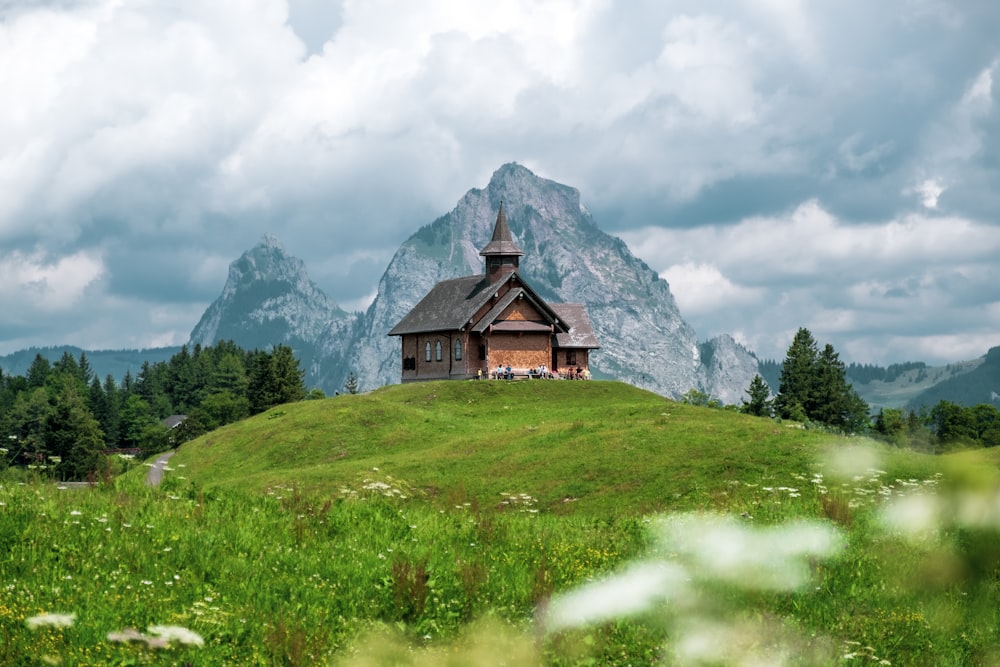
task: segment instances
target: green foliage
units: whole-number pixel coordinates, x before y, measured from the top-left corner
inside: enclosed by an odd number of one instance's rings
[[[257,351],[251,357],[247,392],[252,414],[257,414],[277,405],[305,399],[304,374],[290,347],[280,344],[273,352]]]
[[[54,364],[37,352],[25,377],[0,375],[0,430],[8,439],[4,464],[43,466],[48,456],[56,456],[63,460],[58,473],[66,479],[85,479],[103,469],[101,450],[142,449],[148,453],[174,447],[213,428],[245,418],[251,413],[251,396],[262,397],[259,411],[286,401],[300,400],[306,396],[298,363],[287,346],[280,346],[273,352],[245,352],[230,341],[211,347],[182,348],[167,361],[144,362],[137,378],[126,372],[120,387],[109,374],[103,384],[94,375],[87,355],[81,352],[78,359],[65,349]],[[184,429],[169,431],[161,424],[167,416],[191,413]],[[251,390],[247,367],[257,360],[256,386]]]
[[[761,375],[756,374],[746,392],[749,398],[749,401],[744,400],[741,408],[741,412],[755,416],[762,417],[771,417],[773,412],[772,403],[770,399],[770,390]]]
[[[359,391],[359,385],[358,380],[355,374],[351,371],[346,379],[344,389],[350,394],[357,394]]]
[[[880,410],[876,418],[874,426],[876,432],[888,441],[898,445],[903,444],[906,435],[907,427],[907,423],[902,410],[889,408],[885,408]]]
[[[716,408],[722,408],[722,403],[718,399],[714,399],[709,394],[693,388],[684,393],[681,398],[681,402],[687,404],[701,407]]]
[[[963,447],[991,447],[1000,444],[1000,410],[990,404],[982,404],[967,408],[949,401],[941,401],[931,409],[928,419],[931,428],[936,435],[939,448],[948,450]]]
[[[774,401],[775,412],[782,418],[798,421],[810,421],[847,432],[861,432],[869,425],[868,405],[846,381],[844,365],[832,345],[826,344],[821,352],[810,331],[804,328],[799,328],[782,365],[779,391]]]
[[[74,385],[67,385],[46,419],[44,438],[49,462],[53,457],[60,462],[58,468],[60,478],[71,480],[84,480],[100,466],[100,452],[103,447],[103,435],[96,420],[90,414]]]

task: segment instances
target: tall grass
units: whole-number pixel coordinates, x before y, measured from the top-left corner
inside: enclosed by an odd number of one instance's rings
[[[486,382],[420,386],[281,408],[185,447],[175,456],[160,488],[148,489],[136,473],[86,490],[5,481],[0,488],[0,664],[159,664],[238,665],[511,664],[847,664],[940,665],[999,664],[997,570],[1000,559],[1000,499],[995,463],[986,459],[932,458],[786,428],[773,422],[675,404],[613,383],[521,383],[522,387]],[[477,400],[475,424],[460,414]],[[502,420],[507,430],[499,442],[490,429]]]

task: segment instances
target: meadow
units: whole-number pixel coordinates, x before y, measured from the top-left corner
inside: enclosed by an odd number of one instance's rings
[[[720,664],[943,665],[1000,664],[997,574],[1000,557],[1000,502],[996,457],[978,452],[933,457],[754,417],[673,402],[618,382],[432,383],[389,387],[367,394],[285,405],[203,436],[178,450],[158,488],[145,485],[145,465],[82,490],[5,474],[0,482],[0,664],[127,665],[575,665]]]

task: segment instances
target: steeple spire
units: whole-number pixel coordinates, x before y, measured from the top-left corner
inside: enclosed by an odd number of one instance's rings
[[[486,275],[491,282],[510,272],[517,271],[519,266],[519,258],[526,255],[514,242],[504,211],[503,202],[501,201],[491,240],[480,252],[480,255],[486,258]]]

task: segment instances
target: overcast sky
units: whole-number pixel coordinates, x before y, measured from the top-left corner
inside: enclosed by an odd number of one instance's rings
[[[782,359],[797,328],[807,326],[821,343],[831,342],[846,362],[955,361],[978,357],[1000,342],[1000,8],[996,0],[681,1],[603,0],[384,1],[372,0],[0,0],[0,354],[35,345],[71,343],[90,349],[180,345],[226,282],[228,264],[270,232],[305,263],[315,283],[350,311],[366,307],[392,254],[410,234],[451,209],[469,188],[485,186],[494,170],[509,160],[578,189],[601,229],[624,239],[635,254],[668,280],[684,317],[704,339],[726,331],[765,358]]]

